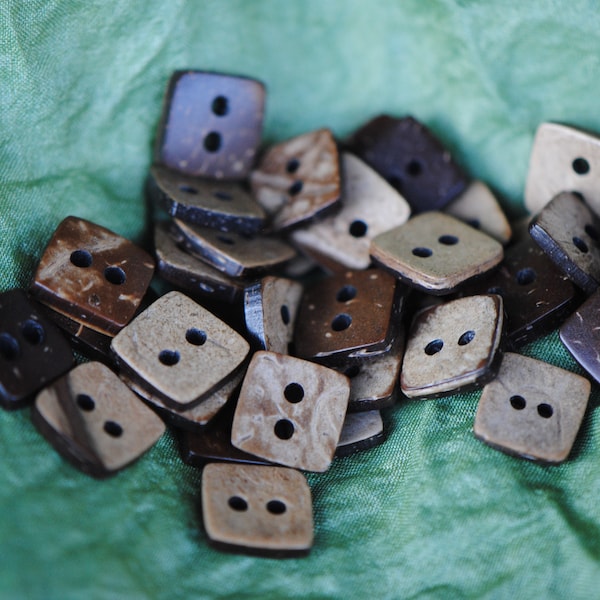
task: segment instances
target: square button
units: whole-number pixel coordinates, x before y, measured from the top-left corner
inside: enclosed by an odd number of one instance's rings
[[[294,470],[280,467],[228,464],[208,464],[202,472],[202,511],[204,527],[210,542],[218,548],[270,556],[302,556],[309,552],[313,542],[312,502],[310,489],[302,474]]]
[[[487,272],[501,262],[503,255],[502,245],[489,236],[472,228],[451,216],[438,212],[427,212],[412,218],[407,223],[376,237],[371,243],[371,255],[376,264],[392,273],[411,286],[433,295],[444,295],[453,292],[459,285],[472,278]]]
[[[349,394],[349,382],[347,377],[323,366],[296,358],[271,352],[259,351],[253,356],[241,389],[232,427],[232,444],[241,450],[279,464],[305,470],[323,472],[329,468],[339,439],[347,407]]]
[[[502,451],[529,459],[549,463],[560,463],[568,457],[585,413],[591,387],[588,379],[538,360],[512,353],[505,353],[498,377],[484,388],[477,411],[474,427],[474,435],[484,442]]]
[[[160,418],[129,390],[110,369],[100,363],[90,362],[78,366],[62,378],[42,391],[36,398],[33,416],[34,421],[43,434],[56,449],[83,470],[96,477],[103,477],[123,468],[149,449],[164,433],[165,427]]]
[[[132,319],[147,290],[154,272],[154,262],[151,256],[128,240],[98,225],[77,217],[68,217],[60,223],[43,254],[31,285],[31,293],[41,302],[90,328],[95,328],[103,333],[114,335]]]
[[[416,316],[409,334],[401,374],[401,390],[407,396],[413,398],[431,398],[471,388],[485,383],[495,376],[500,356],[499,352],[503,322],[503,307],[501,297],[496,295],[481,295],[462,298],[424,310]]]
[[[170,292],[159,299],[137,317],[113,339],[111,347],[125,376],[160,396],[165,403],[179,410],[192,407],[219,387],[241,367],[249,351],[249,343],[230,327],[207,310],[180,292]]]

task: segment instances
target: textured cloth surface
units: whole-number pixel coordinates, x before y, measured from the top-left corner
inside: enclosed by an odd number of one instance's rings
[[[595,3],[579,0],[543,2],[465,0],[315,1],[132,0],[127,2],[56,0],[5,0],[0,6],[0,290],[27,285],[43,248],[59,221],[69,214],[87,218],[134,240],[142,242],[146,219],[143,189],[165,86],[173,69],[198,68],[255,76],[268,86],[265,138],[274,141],[326,125],[342,138],[375,114],[414,115],[432,128],[471,175],[489,182],[512,218],[524,214],[522,196],[533,134],[540,121],[553,120],[600,131],[597,101],[600,90],[600,16]],[[61,460],[31,425],[28,410],[0,415],[0,598],[347,598],[594,598],[600,586],[600,503],[598,386],[594,384],[590,405],[569,461],[558,467],[543,467],[493,451],[474,438],[472,428],[479,392],[433,401],[404,401],[385,413],[388,439],[384,446],[335,462],[328,473],[308,476],[314,498],[315,544],[309,558],[277,561],[221,553],[208,548],[198,512],[200,471],[181,464],[173,437],[169,433],[135,465],[107,481],[93,481]],[[524,349],[524,353],[581,373],[554,333]]]

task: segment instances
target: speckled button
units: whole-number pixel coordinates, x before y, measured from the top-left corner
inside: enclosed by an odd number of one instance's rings
[[[535,359],[511,353],[506,353],[496,379],[484,388],[477,411],[474,427],[475,436],[499,450],[533,460],[551,463],[560,463],[568,457],[581,424],[587,406],[591,385],[587,379],[565,370]]]

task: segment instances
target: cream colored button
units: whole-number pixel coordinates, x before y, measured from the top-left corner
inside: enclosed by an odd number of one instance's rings
[[[263,156],[256,170],[252,172],[250,181],[253,193],[258,201],[272,218],[272,226],[274,230],[281,230],[315,217],[324,211],[332,208],[341,199],[339,161],[337,146],[330,130],[321,128],[270,147]]]
[[[403,225],[376,237],[371,244],[371,256],[378,265],[390,271],[410,285],[429,293],[441,295],[451,293],[458,285],[471,278],[486,272],[502,261],[504,248],[498,242],[489,236],[474,229],[455,218],[440,212],[427,212],[416,216]]]
[[[551,463],[560,463],[568,457],[585,413],[591,386],[587,379],[565,370],[531,358],[507,352],[496,379],[484,388],[477,411],[474,427],[475,437],[500,450],[526,458]]]
[[[336,214],[318,221],[306,228],[298,229],[292,232],[291,241],[302,249],[307,249],[329,258],[349,269],[365,269],[370,265],[371,259],[369,253],[370,242],[376,236],[406,222],[410,214],[410,207],[404,198],[378,174],[361,160],[349,153],[343,153],[341,157],[343,190],[341,210]]]
[[[303,475],[297,471],[281,467],[212,463],[205,467],[202,474],[202,509],[203,521],[207,536],[215,546],[233,550],[276,556],[291,556],[308,554],[313,542],[313,528],[312,503],[310,489]]]
[[[503,299],[497,295],[482,295],[461,298],[420,312],[414,322],[408,337],[401,375],[401,390],[407,397],[422,398],[434,397],[464,389],[489,381],[495,374],[503,322]]]
[[[253,356],[241,389],[232,427],[232,444],[241,450],[279,464],[305,470],[321,472],[327,470],[333,458],[345,416],[349,394],[349,382],[347,377],[331,369],[293,357],[260,350]]]
[[[472,181],[461,195],[444,208],[445,213],[455,217],[492,237],[502,244],[506,244],[511,238],[511,227],[504,213],[497,200],[487,185],[481,181]]]
[[[219,387],[240,368],[249,351],[249,343],[230,327],[207,310],[180,292],[170,292],[156,301],[136,318],[113,339],[111,347],[126,377],[139,382],[153,393],[161,396],[163,402],[179,410],[191,407]]]
[[[89,362],[80,365],[42,391],[36,399],[33,418],[49,441],[86,471],[95,476],[104,476],[124,467],[149,449],[160,437],[166,428],[161,419],[127,388],[112,371],[101,363]]]
[[[583,195],[588,204],[596,214],[600,215],[600,138],[589,133],[556,123],[543,123],[538,127],[533,144],[525,190],[525,205],[532,214],[539,212],[553,197],[564,191],[576,191]]]

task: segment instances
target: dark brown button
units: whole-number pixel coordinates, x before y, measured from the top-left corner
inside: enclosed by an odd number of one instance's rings
[[[461,295],[472,295],[490,293],[501,295],[504,301],[504,307],[507,319],[504,336],[505,341],[513,348],[517,348],[553,330],[571,313],[580,300],[580,294],[574,285],[552,262],[532,240],[527,239],[505,250],[505,257],[499,268],[490,275],[461,289]]]
[[[555,264],[579,287],[588,295],[596,290],[600,281],[600,221],[588,207],[578,194],[564,191],[552,199],[535,218],[530,225],[530,235]]]
[[[202,431],[180,431],[179,436],[179,442],[182,459],[185,463],[196,467],[200,467],[209,462],[233,462],[253,464],[272,464],[267,461],[235,448],[231,443],[231,433],[233,418],[238,398],[232,398],[233,402],[229,401],[216,415]]]
[[[575,313],[566,320],[560,329],[560,339],[572,355],[581,365],[596,381],[600,382],[600,363],[598,359],[598,349],[600,345],[600,290],[591,296],[577,309]]]
[[[403,295],[408,289],[391,276],[377,268],[364,271],[350,271],[324,279],[305,291],[298,314],[294,339],[296,356],[327,363],[344,361],[349,358],[362,358],[388,350],[394,338],[398,322],[395,313],[401,310]]]
[[[260,144],[264,109],[265,91],[263,84],[253,79],[198,71],[176,71],[171,78],[166,95],[155,155],[156,161],[188,175],[237,180],[245,178],[252,167],[257,149]]]
[[[266,220],[266,214],[262,208],[243,187],[241,183],[228,181],[217,181],[190,177],[158,165],[152,168],[151,172],[156,184],[150,188],[157,191],[158,200],[163,204],[170,215],[184,221],[224,231],[235,231],[240,233],[251,234],[258,232],[263,226]]]
[[[427,128],[412,117],[399,119],[385,115],[381,115],[368,122],[353,135],[349,143],[351,149],[361,158],[391,183],[407,200],[415,213],[442,208],[465,189],[468,180],[453,160],[450,154]]]
[[[94,223],[74,217],[68,217],[60,223],[43,254],[31,286],[31,293],[41,302],[90,328],[96,329],[103,333],[113,335],[117,333],[132,319],[147,290],[154,271],[154,263],[151,256],[128,240]]]
[[[273,146],[267,150],[256,170],[251,174],[251,183],[254,194],[258,201],[272,217],[272,226],[274,230],[282,230],[310,220],[329,211],[339,203],[341,194],[338,150],[331,131],[327,129],[319,129]]]
[[[47,319],[22,290],[11,290],[0,295],[0,405],[6,409],[17,409],[25,405],[39,389],[50,383],[70,369],[74,363],[71,349],[67,341],[57,327]]]

